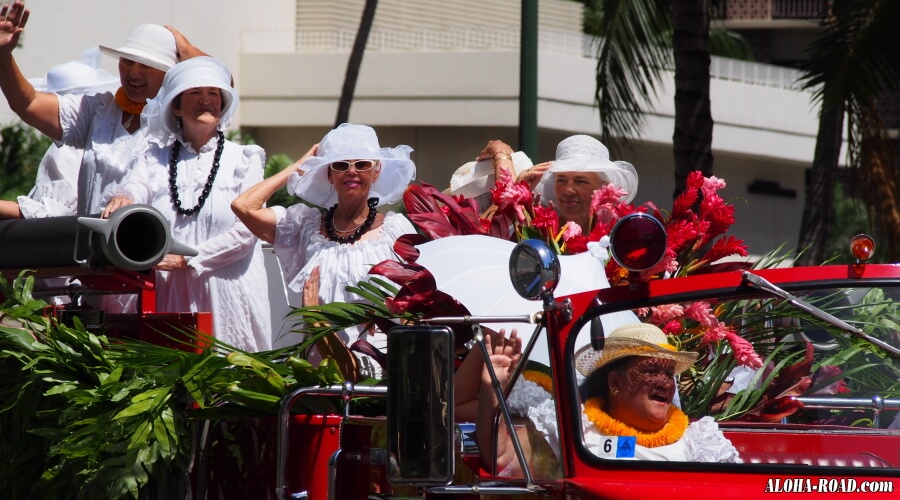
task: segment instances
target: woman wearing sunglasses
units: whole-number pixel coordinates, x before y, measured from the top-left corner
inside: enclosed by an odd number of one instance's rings
[[[264,241],[274,244],[276,254],[280,259],[288,286],[303,297],[303,306],[340,302],[362,302],[362,298],[346,291],[346,287],[368,279],[368,272],[372,265],[395,257],[392,244],[402,235],[416,233],[412,225],[402,214],[377,212],[377,207],[398,202],[408,185],[415,177],[415,165],[409,157],[412,148],[403,145],[392,148],[380,148],[375,130],[363,125],[343,124],[327,134],[319,144],[313,146],[298,162],[242,193],[231,205],[234,212],[254,234]],[[309,358],[315,364],[323,357],[334,357],[346,376],[353,378],[358,375],[380,378],[382,372],[377,360],[386,345],[386,334],[376,331],[363,331],[353,328],[320,340]],[[265,208],[265,203],[279,189],[286,185],[289,193],[305,201],[286,208],[277,206]]]

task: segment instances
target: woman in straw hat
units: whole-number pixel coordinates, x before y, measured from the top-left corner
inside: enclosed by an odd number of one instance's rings
[[[95,214],[102,210],[101,197],[121,183],[135,159],[145,150],[146,139],[138,132],[141,126],[140,114],[147,100],[155,96],[166,72],[179,60],[203,54],[173,29],[151,24],[141,25],[134,29],[120,48],[100,46],[102,52],[118,59],[120,87],[116,93],[104,93],[92,96],[54,94],[36,91],[20,72],[12,54],[19,41],[30,14],[21,1],[0,8],[0,87],[11,108],[22,120],[59,143],[85,150],[78,177],[78,215]]]
[[[275,252],[282,264],[288,286],[303,297],[303,306],[340,302],[361,302],[361,297],[346,291],[346,287],[368,279],[368,272],[372,265],[395,257],[393,243],[402,235],[417,232],[402,214],[377,212],[377,207],[396,203],[415,176],[415,164],[410,158],[411,147],[403,145],[392,148],[380,148],[376,132],[368,126],[345,123],[329,132],[296,163],[243,193],[232,205],[237,216],[261,239],[275,245]],[[330,356],[337,360],[345,374],[351,377],[358,373],[379,378],[382,370],[376,362],[382,347],[387,346],[384,333],[352,329],[318,341],[312,360]],[[289,193],[305,201],[289,207],[265,207],[266,201],[279,189],[287,184]],[[344,346],[349,346],[358,354],[351,357]]]
[[[166,74],[158,95],[149,102],[141,117],[150,145],[121,187],[117,188],[103,215],[134,202],[153,205],[171,222],[173,239],[196,249],[198,256],[167,255],[156,267],[157,310],[163,312],[212,312],[214,337],[249,352],[271,349],[271,325],[266,274],[260,241],[232,214],[231,203],[240,193],[263,179],[264,151],[256,145],[242,146],[226,140],[223,133],[238,106],[238,95],[231,85],[231,73],[220,60],[210,57],[197,57],[177,64]]]
[[[741,459],[733,445],[722,433],[713,419],[709,416],[689,424],[687,416],[672,404],[676,389],[675,378],[690,367],[697,358],[697,353],[679,351],[669,344],[665,334],[656,326],[644,322],[620,326],[606,337],[604,349],[598,352],[587,346],[576,353],[576,369],[586,376],[580,388],[583,403],[582,422],[585,444],[588,450],[600,456],[609,456],[603,453],[604,442],[610,437],[634,437],[636,442],[632,456],[620,456],[633,459],[740,463]],[[559,457],[556,415],[552,408],[553,402],[549,400],[527,412],[534,426],[543,433],[554,452]],[[485,401],[485,408],[479,410],[479,425],[490,426],[497,402],[486,383],[479,400]],[[515,456],[508,442],[501,440],[498,444],[498,470],[515,464]],[[492,364],[502,373],[508,370],[509,361],[493,355]]]

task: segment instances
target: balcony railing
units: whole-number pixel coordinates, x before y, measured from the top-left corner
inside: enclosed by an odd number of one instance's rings
[[[831,0],[767,0],[757,0],[749,5],[745,4],[735,7],[729,8],[730,0],[710,0],[710,19],[721,20],[738,19],[822,19],[830,8]]]
[[[824,17],[830,7],[830,0],[772,0],[772,19],[820,19]]]
[[[370,34],[366,50],[370,52],[474,52],[478,51],[515,52],[519,50],[519,31],[514,29],[502,30],[483,29],[473,30],[373,30]],[[243,53],[347,53],[351,50],[355,37],[355,30],[270,30],[266,31],[248,31],[242,33]],[[793,90],[797,90],[796,82],[800,74],[798,70],[713,56],[710,70],[711,78]],[[597,39],[585,34],[547,30],[540,30],[538,45],[539,52],[575,57],[596,58]]]

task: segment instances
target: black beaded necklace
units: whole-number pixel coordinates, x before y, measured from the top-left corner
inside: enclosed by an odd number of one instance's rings
[[[219,167],[225,141],[224,134],[220,131],[218,131],[217,145],[211,170],[197,203],[193,208],[189,209],[182,208],[182,204],[177,189],[177,162],[181,147],[181,143],[177,140],[173,143],[169,166],[169,179],[170,197],[175,208],[179,214],[191,216],[201,209],[209,195]]]
[[[328,209],[327,213],[324,217],[325,228],[327,236],[333,241],[340,243],[353,243],[360,239],[362,235],[369,231],[374,222],[377,213],[376,208],[378,204],[378,198],[368,198],[367,205],[369,210],[365,221],[356,228],[349,236],[343,237],[337,235],[334,226],[334,215],[338,205],[336,204]]]

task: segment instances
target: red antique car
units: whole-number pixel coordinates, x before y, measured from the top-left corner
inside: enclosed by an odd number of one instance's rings
[[[493,498],[502,494],[522,498],[611,499],[660,498],[760,498],[771,492],[817,498],[839,493],[841,498],[895,498],[900,474],[900,385],[900,321],[900,265],[865,264],[866,248],[862,248],[860,263],[852,265],[727,271],[688,277],[649,281],[557,297],[552,294],[560,273],[554,255],[539,243],[525,242],[516,247],[510,261],[511,282],[522,295],[534,300],[534,315],[517,318],[478,317],[432,318],[426,326],[398,327],[390,334],[388,387],[340,387],[299,390],[284,399],[280,415],[276,488],[279,498],[446,498]],[[696,463],[616,459],[614,440],[600,457],[585,447],[575,357],[579,346],[602,343],[605,320],[623,312],[648,320],[654,311],[700,303],[708,304],[725,326],[751,341],[764,367],[740,367],[734,352],[740,348],[725,342],[707,347],[694,367],[679,380],[681,407],[693,419],[712,414],[744,463]],[[518,466],[513,474],[494,471],[489,457],[481,457],[473,439],[474,424],[456,423],[453,414],[453,332],[446,325],[485,325],[531,320],[537,323],[519,366],[521,371],[542,371],[549,381],[547,397],[553,399],[559,438],[557,457],[548,456],[550,447],[536,442],[523,415],[503,404],[498,416],[516,428]],[[291,408],[296,399],[326,395],[387,397],[386,417],[291,416]],[[679,342],[690,343],[692,322],[681,318]],[[559,467],[545,467],[548,460],[556,460]]]

